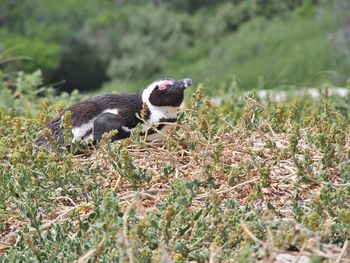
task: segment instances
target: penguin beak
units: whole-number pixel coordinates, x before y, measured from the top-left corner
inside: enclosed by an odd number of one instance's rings
[[[189,78],[184,78],[186,79],[179,80],[174,82],[173,86],[174,88],[185,89],[191,86],[192,86],[192,80]]]
[[[191,86],[192,86],[192,80],[190,78],[186,78],[182,80],[184,87],[187,88]]]

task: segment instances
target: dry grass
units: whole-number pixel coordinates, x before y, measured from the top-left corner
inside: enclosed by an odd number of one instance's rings
[[[167,200],[173,192],[172,185],[178,181],[189,182],[197,180],[201,183],[191,203],[190,211],[204,210],[209,200],[218,203],[220,211],[225,214],[227,210],[225,200],[235,199],[241,207],[247,204],[256,209],[262,209],[263,219],[266,224],[266,231],[262,240],[254,229],[254,222],[247,222],[241,218],[239,225],[243,237],[260,247],[254,256],[262,262],[274,262],[277,255],[284,252],[295,256],[295,262],[302,256],[319,256],[326,262],[350,262],[348,239],[340,246],[330,242],[331,226],[338,219],[324,211],[319,226],[307,225],[307,221],[301,219],[297,220],[296,212],[293,208],[296,202],[301,206],[311,202],[317,202],[323,187],[328,186],[345,191],[350,185],[341,177],[338,165],[324,166],[325,152],[314,142],[310,141],[310,136],[316,137],[319,132],[317,126],[302,127],[294,134],[293,127],[290,123],[286,122],[284,131],[275,131],[272,127],[270,116],[261,118],[257,126],[249,130],[244,122],[232,124],[213,107],[210,114],[202,110],[194,111],[190,109],[183,112],[185,121],[175,125],[164,142],[147,142],[143,139],[136,138],[112,144],[104,142],[96,149],[86,154],[74,156],[68,155],[72,163],[71,170],[77,170],[84,166],[99,169],[93,179],[100,190],[108,190],[116,194],[124,215],[123,239],[128,249],[126,257],[132,263],[133,253],[128,242],[129,236],[127,226],[127,222],[130,209],[136,209],[136,214],[141,220],[151,213],[160,212],[159,204]],[[78,229],[79,221],[89,216],[95,208],[90,198],[79,195],[60,194],[56,192],[55,200],[56,206],[49,214],[41,213],[41,231],[49,231],[53,226],[68,221]],[[0,234],[0,253],[4,253],[16,243],[24,226],[29,227],[30,222],[19,218],[19,202],[10,207],[7,216],[7,230]],[[134,167],[142,169],[151,178],[147,181],[135,182],[120,172],[120,160],[131,161]],[[105,245],[106,235],[101,241],[81,256],[78,262],[85,262],[92,257],[97,257]],[[344,132],[346,136],[344,145],[335,151],[341,161],[350,161],[347,153],[350,149],[349,133]],[[217,257],[220,253],[220,247],[212,245],[210,249],[209,262],[217,262]],[[287,231],[293,229],[295,236],[290,239],[284,240],[283,228]],[[216,113],[221,125],[212,124],[207,116]],[[309,155],[312,169],[306,172],[303,163]],[[292,148],[292,135],[296,136],[298,140],[296,147]],[[327,179],[322,180],[318,177],[319,173],[328,173]],[[284,243],[288,241],[296,246],[293,251]],[[313,228],[314,233],[303,235],[307,228]],[[73,231],[69,234],[71,239],[76,238],[77,232]],[[272,229],[272,225],[278,221],[281,227]],[[250,123],[254,123],[253,117],[248,110]],[[163,168],[168,166],[166,175]],[[5,161],[3,165],[11,165]]]

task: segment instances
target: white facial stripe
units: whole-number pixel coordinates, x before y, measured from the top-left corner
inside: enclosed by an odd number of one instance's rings
[[[156,81],[158,82],[154,82],[151,84],[143,91],[142,96],[142,101],[148,105],[148,107],[150,103],[151,104],[149,100],[149,98],[152,92],[156,86],[161,84],[164,81]]]

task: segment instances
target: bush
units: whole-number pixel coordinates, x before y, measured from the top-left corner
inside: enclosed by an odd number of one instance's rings
[[[281,251],[292,254],[296,251],[309,257],[320,256],[330,261],[341,257],[349,261],[349,254],[341,254],[350,233],[348,204],[350,200],[349,189],[349,116],[338,113],[334,106],[349,105],[349,97],[341,98],[330,97],[322,91],[324,103],[308,97],[290,98],[285,103],[259,102],[252,94],[243,99],[236,92],[224,97],[216,107],[199,88],[192,96],[190,106],[180,112],[177,124],[172,128],[163,144],[147,143],[136,134],[128,140],[110,143],[107,136],[100,144],[83,155],[75,155],[66,148],[45,149],[35,147],[34,141],[48,119],[55,115],[60,103],[68,98],[48,95],[44,100],[31,95],[41,83],[40,71],[32,74],[17,73],[16,89],[9,87],[2,77],[0,84],[0,100],[7,100],[7,104],[0,103],[0,233],[0,255],[3,262],[31,261],[52,262],[87,260],[122,262],[159,262],[163,259],[180,262],[193,261],[204,262],[214,258],[223,262],[236,258],[243,262],[260,260],[265,258],[274,259]],[[30,110],[23,110],[23,105],[33,105]],[[239,88],[233,80],[231,88]]]
[[[105,1],[101,3],[91,0],[85,1],[83,5],[78,0],[48,1],[33,0],[22,3],[18,1],[5,1],[3,5],[5,11],[0,12],[0,23],[3,28],[0,33],[0,45],[8,49],[13,49],[13,53],[30,57],[30,61],[18,61],[12,64],[12,68],[30,72],[39,67],[43,70],[45,82],[58,84],[56,88],[70,90],[77,88],[83,90],[99,88],[105,81],[117,82],[129,80],[145,82],[149,80],[168,73],[171,68],[171,76],[178,76],[184,72],[183,67],[195,67],[208,57],[208,53],[215,53],[223,45],[222,40],[227,39],[235,40],[230,37],[250,20],[261,16],[271,20],[278,17],[287,17],[295,9],[305,17],[312,16],[316,1],[306,1],[294,0],[282,1],[272,0],[264,1],[260,0],[204,1],[193,0],[189,1],[158,0],[150,1],[137,0],[131,1]],[[224,67],[231,68],[238,65],[232,63]]]
[[[203,50],[194,62],[190,56],[186,63],[180,63],[165,68],[164,75],[168,75],[177,70],[179,75],[190,75],[195,81],[205,83],[210,93],[214,95],[218,93],[216,79],[227,81],[233,76],[237,76],[241,88],[245,90],[278,88],[286,88],[296,85],[312,86],[327,80],[333,81],[338,85],[344,84],[350,70],[346,55],[340,58],[336,45],[334,32],[338,26],[335,13],[322,13],[322,16],[301,17],[297,12],[285,18],[277,18],[270,20],[261,17],[253,19],[241,26],[238,32],[226,35],[214,46]],[[195,49],[182,51],[183,55],[192,53]]]
[[[11,33],[5,30],[0,30],[0,53],[7,52],[7,56],[11,58],[11,63],[2,66],[10,68],[16,69],[21,66],[23,70],[30,71],[34,69],[41,68],[45,69],[45,73],[47,78],[49,80],[53,73],[57,68],[60,62],[61,56],[61,51],[59,45],[53,43],[49,43],[36,38],[28,38],[22,35]]]

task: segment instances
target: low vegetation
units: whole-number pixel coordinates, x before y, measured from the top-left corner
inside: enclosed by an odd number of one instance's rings
[[[92,262],[96,260],[106,262],[254,262],[258,260],[271,261],[282,253],[308,257],[314,262],[349,262],[350,212],[350,168],[349,96],[342,98],[328,97],[327,86],[320,87],[322,97],[318,102],[307,97],[293,98],[282,104],[265,99],[261,101],[252,94],[242,97],[234,80],[227,88],[227,96],[222,99],[209,99],[203,92],[203,87],[199,86],[187,103],[187,107],[179,113],[179,119],[163,143],[148,143],[136,134],[130,139],[113,143],[109,142],[110,133],[93,149],[83,148],[84,154],[76,155],[73,149],[58,148],[52,141],[52,150],[37,148],[33,142],[48,120],[58,113],[64,106],[82,98],[79,94],[54,96],[52,89],[38,89],[42,82],[40,71],[32,74],[0,75],[0,254],[2,262]]]

